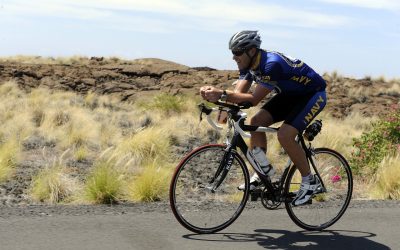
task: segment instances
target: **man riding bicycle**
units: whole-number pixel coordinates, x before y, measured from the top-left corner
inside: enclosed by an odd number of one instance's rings
[[[300,205],[306,203],[311,197],[314,191],[318,189],[321,185],[318,179],[312,175],[304,152],[300,145],[295,141],[296,136],[304,130],[326,105],[326,83],[322,77],[301,60],[291,58],[279,52],[268,51],[260,49],[261,41],[258,31],[241,31],[233,35],[229,42],[229,48],[232,52],[240,73],[239,79],[234,91],[223,90],[210,86],[205,86],[200,89],[201,98],[211,102],[224,101],[236,103],[251,102],[254,107],[268,94],[274,90],[277,94],[260,109],[251,119],[250,124],[256,126],[269,126],[277,122],[284,121],[278,132],[278,140],[290,158],[299,170],[302,176],[302,182],[292,205]],[[251,132],[251,152],[266,174],[271,177],[274,175],[275,171],[266,157],[267,141],[265,133]],[[256,172],[250,179],[250,190],[254,190],[261,182]],[[253,92],[248,93],[253,81],[258,84]],[[244,185],[240,185],[238,189],[244,189]]]

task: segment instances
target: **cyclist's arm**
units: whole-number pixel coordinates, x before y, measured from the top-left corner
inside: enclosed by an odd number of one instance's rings
[[[258,84],[255,89],[253,93],[236,93],[232,91],[227,90],[227,101],[230,102],[236,103],[251,102],[253,106],[256,106],[267,94],[271,92],[272,91]],[[236,91],[237,87],[235,90]]]
[[[252,82],[253,81],[246,80],[242,79],[244,80],[238,80],[234,90],[235,93],[247,93],[251,86]]]

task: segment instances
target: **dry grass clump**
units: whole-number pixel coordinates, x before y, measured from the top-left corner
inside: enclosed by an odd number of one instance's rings
[[[363,103],[367,101],[374,92],[371,88],[360,86],[361,87],[354,88],[354,87],[349,89],[347,95],[353,99],[358,101],[359,102]]]
[[[116,163],[115,159],[111,158],[107,160],[103,159],[99,159],[95,164],[91,172],[86,181],[84,189],[84,198],[85,200],[95,204],[110,204],[118,202],[121,198],[123,193],[122,189],[123,183],[122,175],[117,171],[116,167]]]
[[[374,180],[371,185],[371,197],[377,199],[385,199],[400,200],[400,154],[392,156],[388,156],[384,158]]]
[[[181,145],[186,143],[192,138],[196,138],[198,141],[206,143],[207,136],[213,129],[204,119],[200,124],[199,119],[195,112],[191,113],[186,112],[179,115],[172,116],[165,119],[166,120],[159,125],[166,133],[170,135],[171,144],[176,145]],[[221,131],[221,135],[225,132]]]
[[[99,132],[98,123],[94,122],[91,115],[87,113],[87,110],[77,109],[75,110],[71,110],[70,112],[72,115],[71,121],[64,126],[65,132],[66,132],[64,137],[60,137],[60,143],[62,147],[67,148],[76,147],[80,147],[86,145],[95,144],[98,137],[98,130]]]
[[[128,155],[133,159],[135,163],[139,165],[147,159],[153,159],[157,157],[161,158],[165,158],[169,157],[170,149],[170,138],[168,133],[162,129],[154,127],[150,127],[137,132],[137,133],[130,137],[123,139],[117,147],[116,152],[119,157],[124,157]]]
[[[137,105],[147,110],[156,110],[162,113],[169,115],[173,113],[180,113],[184,111],[185,111],[187,98],[181,95],[171,95],[166,93],[162,93],[153,97],[150,101],[148,100],[141,100],[137,102]]]
[[[24,93],[21,89],[19,89],[15,81],[7,81],[0,85],[0,96],[1,96],[5,99],[10,99],[23,97]]]
[[[166,164],[159,160],[155,160],[149,163],[144,166],[140,174],[134,177],[128,184],[128,198],[133,201],[146,201],[144,202],[158,201],[164,199],[168,196],[169,185],[169,181],[172,173],[172,169],[171,164]]]
[[[39,202],[43,202],[47,203],[54,204],[61,202],[67,202],[71,201],[73,196],[81,189],[81,185],[76,178],[72,177],[69,170],[63,162],[63,158],[67,153],[69,151],[65,151],[59,158],[59,160],[54,160],[51,166],[47,166],[39,171],[32,179],[32,184],[30,190],[30,195],[32,199]]]
[[[61,165],[56,165],[49,168],[45,168],[40,171],[37,175],[33,177],[32,181],[31,196],[33,200],[47,203],[51,204],[55,204],[61,202],[68,202],[71,198],[77,191],[75,191],[79,189],[80,185],[77,180],[73,178],[69,175],[68,170],[65,166]]]
[[[325,73],[323,77],[324,77],[324,79],[328,81],[330,83],[334,85],[337,83],[342,82],[344,78],[343,76],[338,73],[338,71],[334,70],[336,71],[334,71],[330,73]]]
[[[73,149],[73,157],[76,161],[81,162],[89,158],[89,149],[84,144]]]
[[[397,97],[400,97],[400,82],[393,82],[391,87],[387,88],[380,88],[378,92],[380,94],[384,94]]]
[[[9,179],[12,175],[15,167],[18,161],[20,156],[21,148],[20,144],[14,139],[13,140],[12,138],[8,140],[0,143],[0,183],[5,181]]]
[[[31,116],[32,112],[27,109],[28,105],[25,98],[24,92],[19,89],[15,82],[7,82],[0,86],[0,121],[2,125],[1,133],[8,138],[13,137],[20,141],[28,135],[32,133],[33,125]]]

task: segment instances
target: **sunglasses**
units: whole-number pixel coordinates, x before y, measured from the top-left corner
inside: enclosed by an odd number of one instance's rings
[[[233,49],[232,54],[235,56],[239,56],[243,55],[246,50],[238,50],[234,51]]]

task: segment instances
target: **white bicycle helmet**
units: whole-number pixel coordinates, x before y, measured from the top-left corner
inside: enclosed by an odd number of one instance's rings
[[[229,42],[229,49],[233,51],[242,50],[246,50],[250,48],[254,47],[259,49],[261,44],[261,40],[260,36],[257,31],[250,31],[246,30],[244,31],[240,31],[233,35]]]

